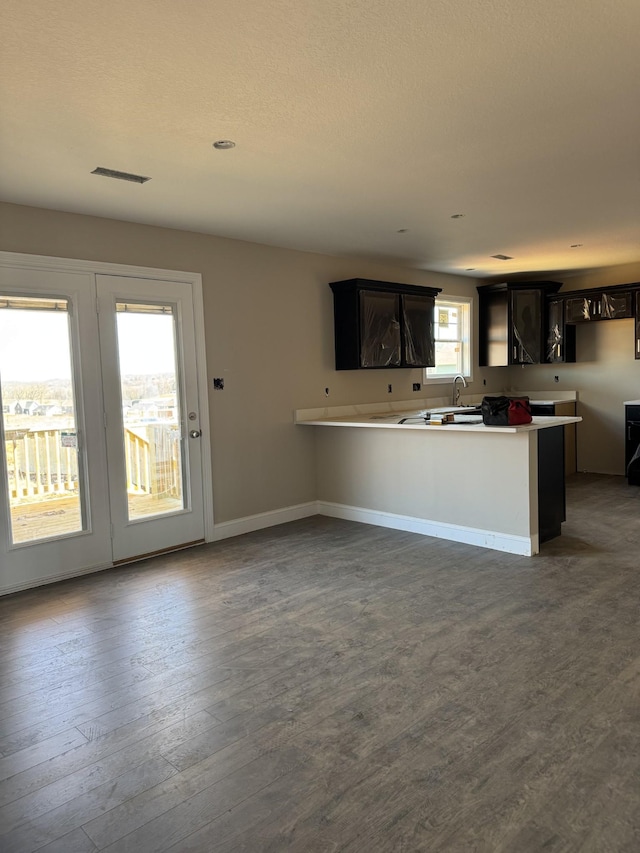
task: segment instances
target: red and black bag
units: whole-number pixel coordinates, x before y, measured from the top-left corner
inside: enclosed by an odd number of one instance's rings
[[[482,403],[483,424],[494,426],[513,426],[531,423],[532,415],[528,397],[516,397],[500,396],[490,397],[484,396]]]

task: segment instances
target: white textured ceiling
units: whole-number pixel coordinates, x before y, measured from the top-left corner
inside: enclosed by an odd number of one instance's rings
[[[6,201],[184,229],[305,250],[391,260],[421,268],[480,276],[534,271],[548,273],[640,261],[640,0],[227,0],[0,0],[0,198]],[[153,177],[142,186],[89,174],[97,165]],[[234,151],[214,151],[213,140],[235,139]],[[509,262],[490,259],[496,253],[514,256]]]

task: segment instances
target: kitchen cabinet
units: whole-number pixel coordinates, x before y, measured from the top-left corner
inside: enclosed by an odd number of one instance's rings
[[[547,334],[545,358],[546,363],[573,363],[576,359],[576,332],[575,325],[567,325],[565,318],[565,300],[558,298],[550,298],[547,303]]]
[[[634,292],[635,302],[635,358],[640,360],[640,289]]]
[[[625,471],[629,485],[640,485],[640,466],[635,465],[628,471],[628,467],[636,452],[640,446],[640,405],[625,405]]]
[[[604,290],[596,290],[585,292],[581,292],[564,297],[565,305],[565,322],[570,324],[583,322],[629,318],[634,315],[633,290],[620,290],[615,288]]]
[[[576,473],[577,469],[577,446],[576,423],[564,425],[564,469],[565,475],[570,475]],[[559,403],[531,403],[531,411],[533,416],[551,416],[572,417],[576,417],[576,403],[567,401]]]
[[[426,367],[435,365],[434,318],[435,298],[440,289],[362,279],[351,279],[330,284],[334,298],[335,364],[337,370],[415,367]]]
[[[500,366],[545,363],[547,341],[547,298],[557,293],[561,286],[558,282],[540,281],[536,282],[508,282],[478,287],[480,343],[479,350],[480,366]]]

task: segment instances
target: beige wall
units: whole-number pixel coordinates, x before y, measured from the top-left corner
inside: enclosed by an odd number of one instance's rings
[[[295,408],[443,396],[449,389],[440,385],[424,386],[419,396],[412,393],[412,382],[422,382],[422,370],[334,371],[332,297],[328,282],[357,276],[440,287],[449,295],[476,295],[476,280],[366,261],[298,252],[188,232],[0,203],[0,250],[199,272],[203,278],[208,378],[224,377],[225,391],[209,393],[215,521],[222,522],[317,499],[313,431],[292,425]],[[580,469],[621,473],[623,429],[621,401],[640,397],[640,361],[634,361],[631,321],[616,321],[578,330],[578,365],[478,369],[476,344],[474,379],[468,393],[480,394],[505,388],[577,389],[580,396],[579,412],[585,419],[578,436]],[[640,280],[640,264],[570,277],[557,276],[570,289]]]
[[[575,364],[530,366],[510,369],[509,382],[513,390],[535,389],[555,392],[563,390],[576,390],[578,394],[577,414],[583,418],[583,422],[577,425],[577,462],[579,471],[618,474],[624,474],[624,413],[623,400],[640,399],[640,360],[635,359],[634,321],[630,319],[579,325],[576,330],[577,360]],[[640,281],[640,263],[593,271],[569,277],[557,276],[556,280],[564,282],[563,291],[629,283]],[[558,375],[558,384],[553,380]]]
[[[356,508],[363,508],[470,529],[528,538],[538,535],[537,473],[537,431],[525,431],[515,433],[433,430],[411,430],[309,426],[301,428],[316,432],[318,459],[318,496],[320,500]],[[509,471],[509,487],[505,489],[496,473],[502,471]]]
[[[224,377],[225,391],[209,391],[215,521],[223,522],[316,499],[316,475],[313,431],[293,426],[293,409],[319,406],[406,399],[449,393],[438,384],[414,396],[412,382],[422,382],[422,370],[334,371],[332,297],[328,282],[353,277],[364,277],[442,287],[450,295],[476,294],[474,279],[435,274],[367,261],[297,252],[199,234],[0,203],[0,250],[198,272],[203,276],[208,378]],[[476,370],[471,392],[500,389],[506,380],[506,370]],[[393,394],[387,394],[387,384],[393,384]],[[327,400],[324,387],[331,389]]]

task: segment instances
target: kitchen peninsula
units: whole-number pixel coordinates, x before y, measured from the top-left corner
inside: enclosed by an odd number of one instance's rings
[[[392,410],[367,406],[296,411],[296,422],[302,426],[315,428],[319,513],[404,530],[527,556],[538,554],[541,543],[558,536],[565,517],[564,488],[564,425],[580,422],[581,417],[534,417],[532,424],[515,427],[489,427],[463,415],[465,422],[437,425],[424,422],[425,409]]]

